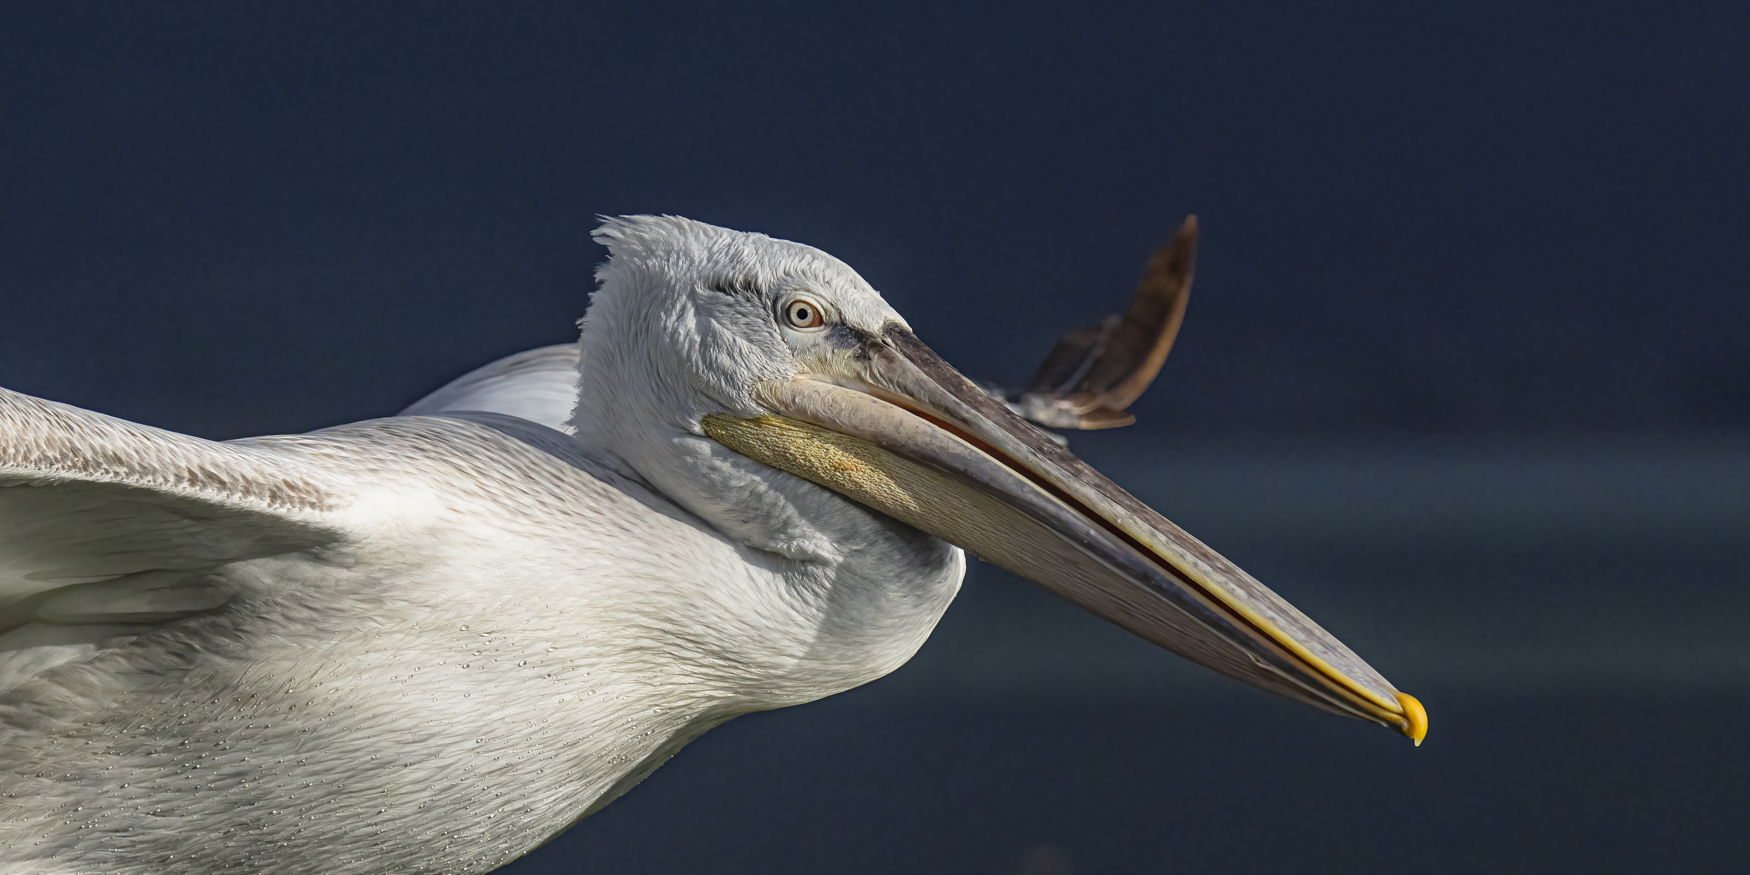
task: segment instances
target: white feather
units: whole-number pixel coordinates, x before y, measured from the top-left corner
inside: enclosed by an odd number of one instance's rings
[[[480,411],[500,413],[534,422],[569,434],[574,429],[570,423],[577,404],[578,345],[572,343],[548,346],[520,352],[485,365],[459,377],[404,409],[399,416],[433,415],[458,411]]]
[[[699,436],[699,415],[750,410],[736,388],[785,365],[784,337],[748,319],[753,303],[717,301],[704,289],[724,271],[750,271],[772,283],[806,283],[861,320],[897,318],[848,267],[804,247],[668,218],[604,224],[613,253],[580,340],[584,372],[573,439],[536,421],[464,408],[552,410],[553,378],[538,392],[499,393],[507,370],[469,376],[422,402],[443,415],[379,419],[309,434],[212,444],[0,390],[0,620],[0,861],[8,873],[486,872],[522,854],[625,791],[699,733],[739,714],[809,701],[879,678],[915,653],[953,597],[965,568],[961,551],[812,485],[752,463]],[[544,375],[561,353],[537,350]]]

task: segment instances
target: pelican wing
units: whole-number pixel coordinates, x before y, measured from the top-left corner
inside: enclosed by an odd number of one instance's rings
[[[1066,334],[1042,362],[1026,390],[1009,405],[1016,413],[1042,425],[1059,428],[1098,429],[1128,425],[1135,421],[1125,410],[1147,389],[1161,368],[1181,325],[1193,278],[1198,227],[1195,216],[1188,217],[1172,239],[1155,250],[1125,312],[1106,317],[1100,324]]]
[[[579,351],[576,342],[523,351],[487,364],[457,378],[401,411],[400,416],[432,415],[461,411],[479,411],[503,414],[535,422],[565,433],[572,433],[570,419],[577,402],[578,359]]]
[[[341,537],[329,514],[346,500],[320,469],[298,458],[264,447],[213,442],[144,426],[0,389],[0,689],[6,689],[40,671],[157,624],[219,607],[235,595],[219,569],[234,562],[310,549]]]

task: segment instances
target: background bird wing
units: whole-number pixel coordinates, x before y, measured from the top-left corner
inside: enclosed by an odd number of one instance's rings
[[[317,466],[269,448],[213,442],[142,426],[72,407],[0,389],[0,689],[148,626],[219,607],[235,594],[216,571],[229,563],[307,549],[337,540],[342,534],[327,517],[346,499]]]
[[[575,342],[523,351],[480,367],[450,382],[401,411],[400,416],[434,415],[440,413],[462,411],[480,411],[504,414],[535,422],[568,434],[573,432],[570,419],[577,402],[578,347]]]
[[[1126,311],[1106,317],[1101,323],[1064,335],[1042,362],[1025,391],[1008,403],[1017,413],[1043,425],[1059,428],[1096,429],[1130,425],[1135,418],[1124,411],[1146,390],[1160,370],[1178,332],[1188,300],[1194,269],[1198,227],[1195,215],[1186,219],[1174,236],[1154,251]]]

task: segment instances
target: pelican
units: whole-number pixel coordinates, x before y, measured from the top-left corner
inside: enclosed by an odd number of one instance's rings
[[[464,378],[400,415],[303,434],[208,442],[0,389],[0,866],[8,873],[480,873],[520,856],[622,795],[700,733],[742,714],[811,702],[889,674],[915,653],[957,593],[968,551],[1030,579],[1132,632],[1223,674],[1312,706],[1388,726],[1419,741],[1427,727],[1422,708],[1281,598],[1104,478],[1012,409],[1071,427],[1121,424],[1176,331],[1183,295],[1066,339],[1027,393],[1005,402],[943,362],[858,273],[806,245],[665,216],[605,218],[593,237],[609,249],[576,346],[527,353]],[[1156,269],[1190,281],[1184,234]],[[1104,349],[1141,343],[1130,367],[1105,367]]]

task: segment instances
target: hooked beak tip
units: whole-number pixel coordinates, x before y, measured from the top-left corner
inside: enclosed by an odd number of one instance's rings
[[[1426,736],[1428,726],[1428,719],[1425,709],[1415,697],[1403,692],[1396,692],[1396,698],[1404,713],[1404,722],[1397,727],[1401,734],[1411,739],[1418,748]]]

